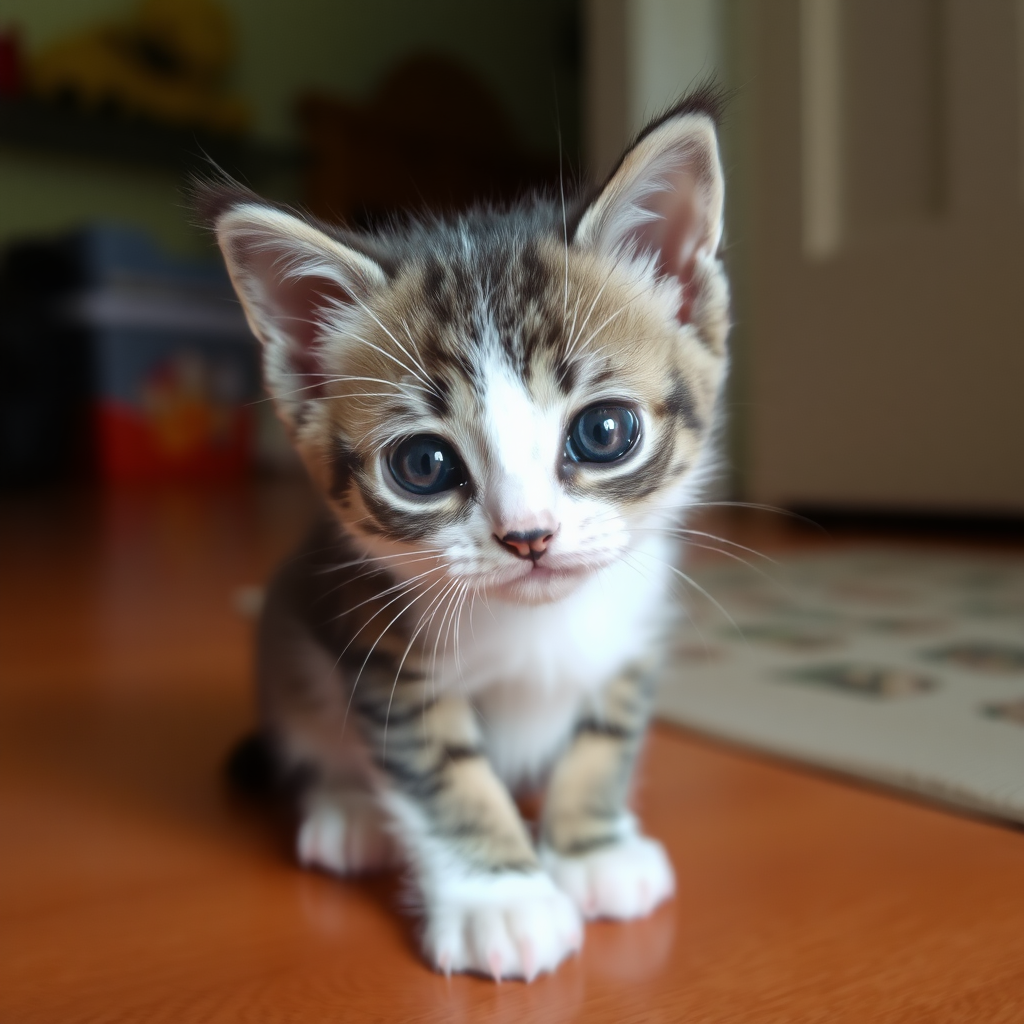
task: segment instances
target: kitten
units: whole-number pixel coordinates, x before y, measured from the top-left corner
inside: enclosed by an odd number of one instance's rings
[[[263,344],[266,385],[329,511],[297,556],[286,562],[269,588],[258,635],[258,684],[262,729],[284,765],[303,774],[297,856],[305,864],[348,875],[402,862],[411,869],[424,909],[423,953],[435,969],[531,979],[581,947],[583,919],[643,917],[674,892],[673,872],[661,844],[643,835],[628,805],[630,778],[647,722],[660,644],[670,622],[678,520],[706,474],[716,407],[726,368],[728,288],[721,260],[723,182],[715,130],[717,95],[703,88],[642,132],[595,198],[572,207],[535,197],[507,211],[483,209],[444,221],[410,222],[370,234],[329,227],[276,207],[235,186],[206,184],[201,195],[249,323]],[[518,813],[511,793],[543,781],[547,789],[536,839]]]

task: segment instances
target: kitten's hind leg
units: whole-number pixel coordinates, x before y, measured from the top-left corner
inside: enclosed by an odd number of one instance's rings
[[[354,784],[328,786],[321,784],[311,789],[303,799],[296,848],[297,858],[303,866],[319,868],[340,875],[362,874],[390,869],[400,863],[398,848],[388,830],[385,816],[371,792]]]

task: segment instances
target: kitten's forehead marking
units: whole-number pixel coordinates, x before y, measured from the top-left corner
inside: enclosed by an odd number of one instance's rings
[[[502,352],[517,375],[528,381],[539,353],[550,352],[564,344],[563,277],[561,268],[556,275],[552,256],[538,240],[518,241],[482,238],[467,250],[452,249],[444,261],[435,254],[424,262],[420,275],[421,302],[424,313],[426,363],[442,380],[440,387],[444,392],[452,375],[460,375],[484,393],[477,373],[481,359]]]
[[[492,357],[485,366],[482,428],[486,456],[489,462],[487,491],[491,499],[487,510],[496,523],[511,524],[541,513],[555,515],[558,496],[554,472],[560,444],[561,428],[559,410],[541,406],[532,398],[521,380],[515,377],[505,361]]]

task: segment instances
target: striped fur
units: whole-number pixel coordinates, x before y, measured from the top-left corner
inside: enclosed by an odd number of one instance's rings
[[[660,845],[642,836],[628,808],[629,781],[649,715],[660,640],[671,621],[675,525],[707,475],[726,356],[728,289],[718,252],[722,223],[722,178],[708,96],[683,104],[645,132],[595,198],[567,207],[538,197],[508,211],[481,210],[448,222],[408,223],[368,237],[312,222],[222,185],[208,187],[203,198],[252,329],[264,344],[266,384],[325,502],[325,519],[273,581],[261,623],[258,662],[262,721],[283,762],[307,780],[298,845],[302,860],[343,874],[403,860],[414,873],[425,906],[425,954],[436,968],[528,977],[551,968],[581,944],[581,917],[641,916],[672,892],[672,871]],[[429,497],[407,492],[387,468],[390,452],[413,434],[443,438],[465,466],[463,484]],[[601,403],[632,408],[641,426],[634,448],[616,462],[582,462],[566,445],[574,415]],[[516,788],[548,787],[539,836],[533,838],[512,801]],[[547,547],[530,558],[500,538],[542,536]]]

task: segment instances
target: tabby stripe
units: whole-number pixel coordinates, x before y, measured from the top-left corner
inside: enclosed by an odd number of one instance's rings
[[[466,745],[450,744],[443,747],[443,754],[448,761],[458,761],[483,757],[484,753],[481,749],[471,746]]]
[[[424,703],[418,703],[412,707],[404,707],[392,704],[390,710],[386,701],[376,702],[363,701],[356,704],[356,710],[361,716],[374,725],[379,726],[399,727],[421,720],[430,709],[437,703],[436,699],[429,699]]]
[[[421,770],[401,763],[388,756],[374,754],[374,763],[398,785],[416,799],[427,801],[434,800],[447,788],[439,767],[435,766]]]
[[[622,839],[618,833],[610,833],[572,841],[565,848],[558,851],[561,855],[574,856],[582,856],[590,853],[616,844]]]
[[[378,649],[368,654],[363,650],[349,650],[341,655],[340,662],[346,669],[387,677],[395,676],[386,680],[389,691],[392,685],[422,682],[425,678],[425,674],[415,669],[404,667],[398,671],[399,657]]]
[[[699,432],[703,431],[705,424],[696,411],[692,389],[676,370],[671,376],[672,388],[663,403],[664,413],[680,420],[685,428]]]
[[[634,738],[636,734],[635,730],[625,726],[610,722],[587,719],[578,723],[576,727],[577,735],[584,733],[606,737],[624,741]]]

